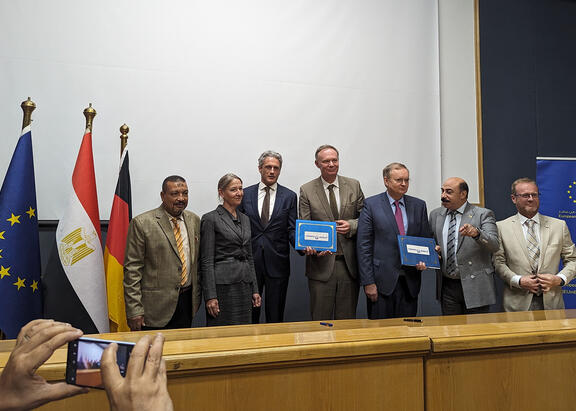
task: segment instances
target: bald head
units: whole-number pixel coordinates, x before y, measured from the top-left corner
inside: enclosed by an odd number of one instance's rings
[[[446,180],[442,185],[441,190],[441,199],[442,205],[446,208],[450,210],[456,210],[462,206],[467,200],[468,194],[469,189],[467,183],[462,178],[456,177],[451,177]]]

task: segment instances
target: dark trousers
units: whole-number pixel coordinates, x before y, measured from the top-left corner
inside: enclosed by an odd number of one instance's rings
[[[416,316],[418,305],[418,297],[412,297],[410,293],[404,276],[400,276],[393,292],[388,296],[378,293],[378,300],[374,302],[367,298],[367,311],[369,319],[378,319],[404,317],[411,317]]]
[[[179,294],[177,305],[174,313],[172,317],[168,323],[163,327],[151,327],[143,326],[141,330],[152,330],[169,329],[190,328],[192,323],[192,287],[187,290]]]
[[[259,293],[262,297],[262,304],[264,308],[266,320],[267,323],[276,323],[284,321],[284,315],[287,292],[289,281],[289,277],[277,278],[273,278],[269,276],[264,272],[257,270],[257,277]],[[254,307],[252,310],[252,323],[257,324],[260,322],[261,307]]]
[[[489,305],[471,308],[467,308],[463,292],[461,280],[444,277],[442,278],[441,301],[441,306],[443,315],[457,315],[466,314],[489,313]]]
[[[332,274],[327,282],[309,279],[310,304],[312,320],[352,319],[356,318],[356,311],[358,298],[359,284],[357,280],[351,277],[344,259],[340,256],[335,262]]]

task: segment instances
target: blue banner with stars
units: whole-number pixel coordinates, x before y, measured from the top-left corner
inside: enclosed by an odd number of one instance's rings
[[[38,225],[32,144],[30,126],[23,130],[13,155],[0,192],[0,328],[8,338],[16,338],[21,327],[31,320],[42,317],[42,303],[40,279],[41,270]]]
[[[541,195],[539,212],[545,215],[561,219],[566,222],[573,241],[576,240],[576,159],[562,158],[537,158],[537,182]],[[576,279],[563,287],[563,296],[566,308],[576,308]]]

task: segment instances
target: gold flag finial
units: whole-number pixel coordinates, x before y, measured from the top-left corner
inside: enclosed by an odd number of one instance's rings
[[[36,107],[35,103],[28,96],[28,99],[20,104],[24,114],[23,119],[22,128],[24,128],[31,124],[31,115],[34,110]]]
[[[120,135],[121,143],[121,156],[127,144],[129,128],[126,124],[124,124],[120,127],[121,137]]]
[[[91,132],[92,130],[93,120],[96,115],[96,110],[92,108],[92,104],[90,103],[88,108],[84,109],[83,113],[86,119],[86,129],[90,131]]]

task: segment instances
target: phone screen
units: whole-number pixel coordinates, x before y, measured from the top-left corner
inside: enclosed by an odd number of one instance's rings
[[[108,345],[113,342],[118,343],[117,357],[116,359],[121,375],[125,376],[127,366],[130,354],[135,344],[130,342],[113,341],[82,337],[68,344],[68,352],[66,374],[66,382],[70,384],[103,389],[103,387],[100,367],[102,354]]]

